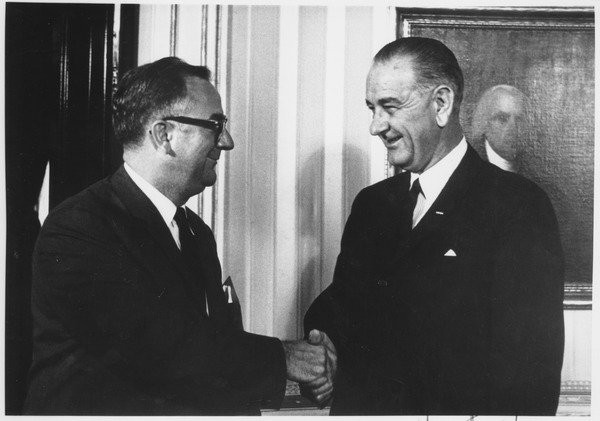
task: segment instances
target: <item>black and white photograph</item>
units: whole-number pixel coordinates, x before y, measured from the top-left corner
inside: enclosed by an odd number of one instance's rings
[[[593,288],[598,271],[594,242],[596,41],[593,1],[476,4],[401,2],[196,2],[4,2],[3,140],[0,152],[2,241],[4,386],[2,416],[397,416],[406,421],[593,419],[592,372],[600,343],[593,334]]]

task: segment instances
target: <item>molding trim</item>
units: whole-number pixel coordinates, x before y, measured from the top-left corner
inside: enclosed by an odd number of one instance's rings
[[[177,34],[178,24],[179,8],[177,4],[172,4],[170,8],[170,22],[169,53],[172,57],[176,55],[177,43]]]
[[[121,6],[116,3],[114,7],[113,24],[113,31],[112,35],[113,39],[112,50],[112,95],[115,94],[119,78],[119,67],[120,53],[119,49],[120,43],[121,12]]]
[[[208,65],[208,48],[209,16],[209,5],[202,5],[202,20],[200,23],[201,27],[200,36],[201,65]]]
[[[410,36],[410,31],[413,26],[442,27],[454,27],[458,26],[471,27],[500,27],[506,29],[533,29],[542,26],[546,29],[569,29],[576,30],[583,29],[594,30],[594,8],[543,8],[509,7],[483,8],[456,9],[396,8],[398,25],[397,36]]]
[[[564,285],[564,299],[563,306],[565,310],[592,310],[592,300],[593,288],[592,284],[576,283],[569,283]]]
[[[564,30],[594,30],[594,26],[593,22],[572,23],[561,20],[527,20],[521,21],[503,18],[507,20],[486,20],[461,16],[448,16],[444,19],[440,19],[433,16],[426,16],[416,16],[404,17],[400,24],[401,32],[403,36],[407,36],[413,27],[426,27],[430,28],[437,27],[456,27],[458,26],[470,28],[488,28],[517,29],[525,30],[534,29],[538,29],[542,27],[547,30],[555,29]]]
[[[587,380],[566,380],[561,382],[561,395],[591,395],[591,381]]]
[[[563,381],[561,384],[561,391],[559,399],[559,406],[557,412],[557,416],[590,416],[591,404],[591,381]]]

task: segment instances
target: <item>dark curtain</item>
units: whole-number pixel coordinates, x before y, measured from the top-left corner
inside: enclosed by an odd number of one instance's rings
[[[7,227],[5,365],[6,415],[20,414],[26,390],[26,379],[32,356],[32,326],[30,308],[31,278],[31,255],[40,228],[37,206],[46,166],[50,164],[50,208],[115,170],[121,162],[121,148],[111,141],[110,104],[115,75],[113,61],[113,31],[114,5],[6,3],[5,99],[6,103],[5,125]],[[119,54],[123,65],[119,67],[119,73],[137,65],[138,5],[121,6],[121,38]]]

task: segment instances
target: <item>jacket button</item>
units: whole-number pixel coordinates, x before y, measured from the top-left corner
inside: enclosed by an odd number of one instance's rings
[[[378,286],[381,287],[386,287],[388,286],[388,282],[385,280],[378,280],[377,283]]]

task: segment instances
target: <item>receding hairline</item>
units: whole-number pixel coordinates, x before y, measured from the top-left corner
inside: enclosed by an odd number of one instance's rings
[[[411,53],[407,52],[403,52],[399,51],[401,52],[396,52],[392,55],[388,57],[380,57],[376,56],[373,58],[371,67],[378,65],[391,65],[395,68],[399,68],[398,64],[402,62],[408,63],[413,71],[415,71],[415,55]]]
[[[514,86],[510,85],[500,84],[502,85],[496,85],[489,88],[482,94],[482,98],[484,95],[499,94],[509,94],[510,96],[525,100],[528,96],[523,92]]]
[[[430,88],[437,84],[435,81],[426,78],[419,72],[414,54],[407,52],[398,52],[390,56],[381,58],[375,57],[372,62],[368,75],[370,77],[372,70],[378,66],[391,66],[393,70],[410,70],[411,74],[412,74],[415,86],[419,88]]]
[[[174,108],[181,107],[183,111],[187,111],[194,106],[194,102],[207,102],[211,94],[215,94],[220,102],[221,100],[220,94],[214,85],[209,80],[192,75],[185,77],[186,90],[185,94],[174,106]],[[195,82],[198,85],[194,86]],[[192,89],[194,88],[200,88],[198,89]]]
[[[460,113],[461,104],[464,98],[464,83],[462,71],[454,54],[448,47],[442,44],[443,47],[454,56],[460,75],[460,81],[454,80],[451,75],[442,73],[433,78],[427,76],[427,66],[422,70],[417,52],[409,50],[404,50],[398,49],[385,55],[376,54],[372,61],[371,69],[379,65],[392,65],[394,69],[400,68],[399,63],[403,63],[411,70],[416,89],[431,89],[440,86],[448,86],[454,93],[455,97],[454,104],[455,106],[453,112]]]

